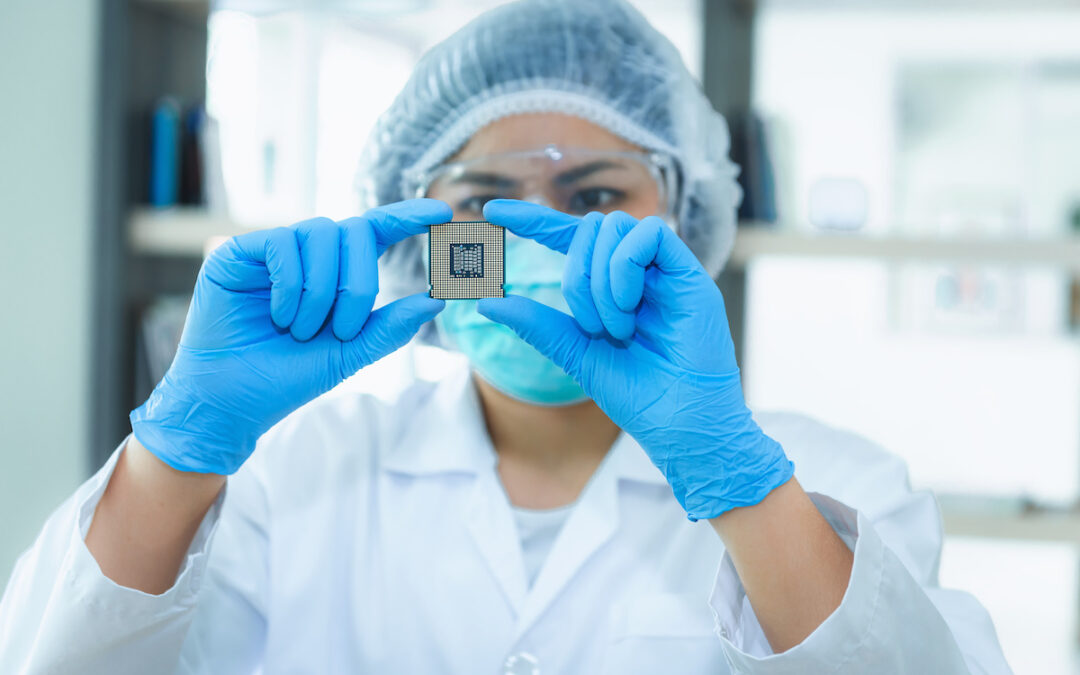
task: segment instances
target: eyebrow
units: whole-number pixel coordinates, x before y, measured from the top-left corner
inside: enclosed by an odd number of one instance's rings
[[[621,164],[606,160],[598,160],[568,170],[557,175],[553,181],[558,185],[566,185],[582,179],[591,174],[599,171],[613,168],[618,169],[623,168]]]
[[[451,181],[455,184],[466,183],[505,189],[517,186],[520,181],[497,173],[468,171],[456,176]],[[571,184],[599,171],[610,169],[622,169],[623,165],[607,160],[598,160],[570,169],[555,176],[554,183],[558,185],[566,185]]]
[[[505,189],[518,185],[518,181],[514,179],[494,173],[478,172],[466,172],[454,177],[451,182],[455,184],[466,183]]]

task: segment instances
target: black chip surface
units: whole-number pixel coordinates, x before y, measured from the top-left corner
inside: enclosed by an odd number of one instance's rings
[[[484,243],[462,243],[460,244],[450,244],[450,273],[453,278],[479,278],[484,276],[483,259]]]

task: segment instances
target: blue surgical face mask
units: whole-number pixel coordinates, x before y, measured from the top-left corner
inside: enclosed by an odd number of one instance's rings
[[[505,326],[491,321],[476,312],[476,301],[448,301],[446,307],[435,319],[442,340],[465,355],[478,375],[502,393],[527,403],[552,406],[567,405],[583,401],[588,398],[578,384],[557,366]],[[561,280],[565,256],[527,239],[523,239],[507,232],[505,251],[505,292],[526,297],[564,312],[570,313],[561,291]]]

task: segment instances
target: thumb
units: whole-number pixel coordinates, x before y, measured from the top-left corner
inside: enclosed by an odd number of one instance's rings
[[[477,302],[477,310],[480,314],[513,330],[518,336],[556,364],[572,377],[577,379],[581,370],[581,362],[591,339],[572,318],[564,313],[525,297],[509,295],[504,298],[486,298]]]
[[[343,377],[347,377],[394,351],[409,342],[423,324],[436,316],[445,306],[445,301],[430,298],[427,293],[418,293],[394,301],[371,313],[357,337],[352,340],[342,342],[342,361]]]

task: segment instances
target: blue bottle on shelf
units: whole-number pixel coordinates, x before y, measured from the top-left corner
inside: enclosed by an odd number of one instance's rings
[[[180,108],[179,103],[171,97],[165,97],[160,100],[153,111],[151,127],[150,188],[149,200],[152,206],[158,208],[173,207],[177,202],[179,186]]]

